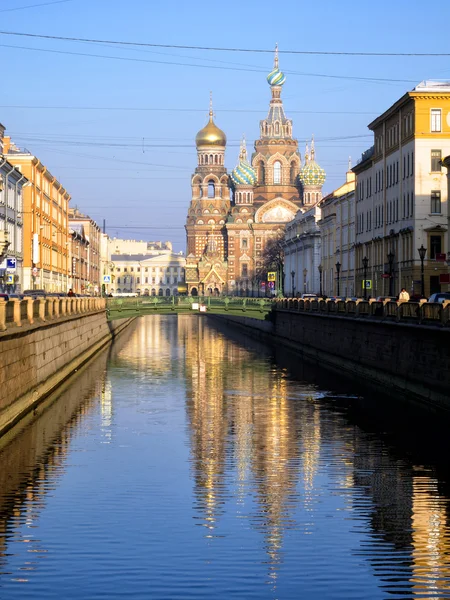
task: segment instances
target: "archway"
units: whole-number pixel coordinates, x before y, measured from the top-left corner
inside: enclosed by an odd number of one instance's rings
[[[191,296],[198,296],[198,292],[197,288],[193,287],[191,290]]]

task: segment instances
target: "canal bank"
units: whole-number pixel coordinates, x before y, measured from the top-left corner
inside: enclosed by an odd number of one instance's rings
[[[23,308],[20,301],[1,302],[5,315],[11,314],[13,318],[4,331],[0,331],[0,435],[5,433],[29,412],[35,409],[38,405],[132,322],[133,318],[119,319],[112,322],[108,321],[103,299],[76,299],[72,304],[71,310],[67,313],[68,299],[45,298],[41,300],[23,301]],[[59,309],[64,301],[64,312]]]
[[[367,388],[383,391],[394,398],[400,398],[434,412],[450,416],[450,332],[447,328],[389,321],[384,322],[290,311],[277,310],[270,313],[270,320],[262,321],[248,317],[207,315],[208,319],[236,328],[257,339],[289,348],[311,362],[339,375],[344,375],[363,384]]]

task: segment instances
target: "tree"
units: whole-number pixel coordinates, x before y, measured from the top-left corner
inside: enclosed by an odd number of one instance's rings
[[[277,292],[283,294],[284,274],[284,230],[278,230],[273,237],[268,240],[263,251],[261,258],[261,266],[256,270],[255,277],[258,284],[262,281],[267,281],[267,276],[268,272],[276,272],[277,276]]]

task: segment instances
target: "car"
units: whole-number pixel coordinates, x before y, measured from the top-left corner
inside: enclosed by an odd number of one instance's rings
[[[438,292],[440,293],[435,293],[431,295],[428,299],[428,302],[441,303],[448,300],[450,301],[450,293],[446,292]]]
[[[377,302],[396,302],[398,301],[397,297],[385,296],[378,296],[376,299]]]
[[[0,299],[2,299],[6,301],[10,300],[9,299],[9,295],[5,293],[0,293]]]
[[[44,290],[42,289],[36,289],[34,290],[24,290],[23,295],[26,296],[32,296],[36,298],[37,297],[41,296],[46,296],[47,294],[48,293]]]
[[[305,293],[301,295],[302,299],[306,299],[310,300],[314,299],[318,299],[318,296],[315,294],[309,293]]]

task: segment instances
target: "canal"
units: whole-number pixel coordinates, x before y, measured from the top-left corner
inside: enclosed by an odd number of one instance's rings
[[[194,599],[315,599],[450,598],[449,490],[446,449],[435,447],[437,432],[398,416],[383,400],[382,389],[377,397],[364,397],[360,390],[321,371],[320,365],[303,365],[301,358],[222,330],[214,321],[196,316],[154,316],[142,317],[37,414],[23,423],[19,432],[0,441],[0,596],[1,600]]]

